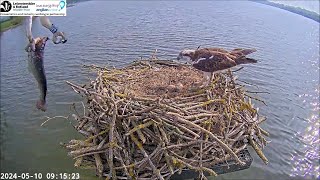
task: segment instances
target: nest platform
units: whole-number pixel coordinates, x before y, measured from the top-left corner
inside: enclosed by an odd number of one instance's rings
[[[262,150],[267,144],[265,137],[270,134],[259,126],[266,118],[259,115],[258,109],[253,106],[251,97],[230,70],[225,73],[216,74],[209,86],[205,88],[200,88],[202,78],[202,74],[190,66],[169,61],[161,60],[140,60],[133,63],[123,68],[114,68],[91,66],[86,66],[97,73],[96,79],[86,84],[78,85],[67,81],[74,91],[82,95],[84,99],[84,113],[76,113],[71,115],[77,121],[76,130],[84,136],[83,140],[74,139],[64,145],[74,159],[76,167],[91,168],[95,169],[98,176],[110,179],[169,179],[190,170],[196,173],[196,176],[202,179],[206,179],[205,175],[215,176],[219,174],[227,172],[232,163],[232,170],[238,170],[248,168],[253,160],[247,150],[247,145],[252,146],[264,163],[269,163]]]

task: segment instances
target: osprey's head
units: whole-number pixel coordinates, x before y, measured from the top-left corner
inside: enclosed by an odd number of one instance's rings
[[[192,59],[193,55],[194,57],[195,51],[196,50],[185,49],[187,50],[182,50],[179,54],[177,58],[177,60],[180,60],[186,58]]]

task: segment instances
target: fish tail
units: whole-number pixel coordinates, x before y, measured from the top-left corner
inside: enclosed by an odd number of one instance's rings
[[[37,83],[39,83],[40,95],[39,99],[37,103],[37,108],[43,111],[47,110],[46,109],[46,103],[47,87],[47,83],[44,71],[44,70],[43,68],[43,73],[41,77],[42,77],[40,81]]]
[[[237,64],[244,64],[253,63],[257,63],[258,61],[254,59],[250,58],[248,58],[242,57],[244,58],[239,58],[235,60]]]
[[[44,111],[46,111],[47,107],[46,109],[46,102],[43,100],[38,100],[36,104],[37,109]]]

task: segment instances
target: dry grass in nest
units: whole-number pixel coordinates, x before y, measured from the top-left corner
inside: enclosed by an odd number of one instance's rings
[[[193,68],[186,66],[166,66],[161,68],[157,67],[146,67],[143,69],[136,72],[134,70],[130,71],[127,71],[122,74],[114,75],[108,75],[108,73],[105,73],[106,78],[111,76],[117,78],[122,82],[117,82],[120,88],[119,91],[125,91],[125,87],[129,92],[127,92],[131,95],[143,97],[153,97],[162,96],[169,97],[182,96],[188,92],[192,89],[199,87],[200,83],[202,79],[202,73],[201,73]]]

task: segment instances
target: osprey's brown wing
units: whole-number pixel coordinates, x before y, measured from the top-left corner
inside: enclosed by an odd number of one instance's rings
[[[244,57],[245,56],[254,52],[256,52],[256,49],[246,49],[238,48],[233,50],[229,53],[232,55],[237,57],[238,58]]]
[[[228,53],[228,51],[224,49],[220,48],[203,48],[206,50],[215,52]]]
[[[208,57],[212,56],[212,52],[207,49],[208,48],[204,48],[202,49],[196,50],[195,52],[192,60],[195,61],[196,61],[201,58],[210,58]]]
[[[228,51],[224,49],[220,48],[204,48],[201,50],[208,51],[210,53],[220,53],[224,54],[230,58],[233,59],[237,58],[236,57],[236,56],[232,54]]]
[[[231,52],[244,50],[244,48],[235,48],[237,49],[233,49]]]
[[[206,72],[213,72],[230,68],[237,65],[235,61],[230,58],[225,54],[221,53],[211,53],[211,56],[209,57],[203,57],[199,59],[194,63],[193,62],[193,67],[199,70]]]

